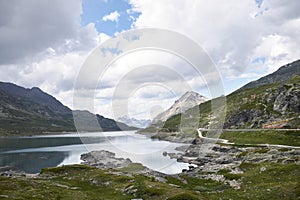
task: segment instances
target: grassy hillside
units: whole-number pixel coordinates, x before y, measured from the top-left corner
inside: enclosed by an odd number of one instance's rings
[[[300,113],[300,76],[295,75],[285,83],[274,83],[240,90],[231,94],[226,97],[226,116],[224,126],[224,128],[300,128],[300,121],[299,117]],[[208,128],[213,119],[211,119],[211,101],[207,101],[207,102],[200,104],[198,108],[193,108],[187,111],[184,115],[191,115],[195,116],[194,111],[199,109],[199,127]],[[182,115],[178,114],[169,119],[157,129],[164,131],[180,131],[180,124],[182,119]]]
[[[71,199],[85,199],[89,200],[98,199],[121,199],[128,200],[141,198],[147,200],[163,199],[170,200],[184,199],[197,200],[206,199],[211,200],[216,199],[279,199],[283,200],[288,199],[297,199],[300,194],[300,188],[298,179],[299,175],[299,165],[292,163],[288,164],[274,163],[248,163],[244,162],[238,167],[245,172],[241,174],[233,174],[226,170],[221,170],[215,175],[223,175],[225,181],[217,181],[209,179],[202,179],[195,176],[201,177],[201,173],[191,176],[188,174],[181,174],[177,176],[165,176],[166,182],[160,182],[153,177],[140,174],[133,172],[142,166],[138,164],[133,164],[129,167],[117,170],[103,170],[81,165],[65,166],[54,168],[44,169],[40,176],[32,178],[0,176],[0,199]],[[240,189],[234,189],[227,184],[226,180],[234,180],[241,183]]]
[[[184,113],[173,116],[163,123],[159,124],[154,124],[140,132],[150,132],[158,133],[152,137],[163,139],[169,136],[184,137],[198,137],[195,131],[198,127],[203,128],[214,128],[214,125],[219,123],[218,116],[213,115],[225,113],[224,117],[219,119],[224,119],[224,123],[222,127],[225,129],[290,129],[300,129],[300,61],[295,62],[284,66],[274,73],[250,83],[234,92],[226,96],[226,103],[219,107],[214,108],[217,112],[212,113],[212,105],[219,104],[215,102],[222,101],[222,98],[210,100],[188,110]],[[271,135],[266,131],[258,131],[254,134],[253,130],[250,134],[246,134],[226,131],[222,133],[221,137],[225,139],[230,139],[231,143],[236,141],[247,143],[258,143],[251,138],[262,134],[266,136],[258,140],[262,143],[294,145],[298,147],[299,143],[294,140],[299,140],[300,131],[296,131],[292,134],[283,132],[277,132]],[[276,138],[284,138],[282,141],[273,139]],[[233,139],[233,134],[236,139]]]

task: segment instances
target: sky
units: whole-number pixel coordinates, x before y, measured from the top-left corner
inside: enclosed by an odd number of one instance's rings
[[[130,117],[149,119],[170,106],[187,90],[193,90],[210,98],[230,93],[247,83],[275,71],[281,66],[300,58],[300,1],[296,0],[283,1],[279,0],[230,0],[226,1],[216,0],[207,1],[201,0],[65,0],[0,0],[0,81],[14,83],[27,88],[38,87],[55,97],[64,104],[73,109],[86,109],[107,117],[117,118],[116,111],[119,100],[126,98],[126,114]],[[166,51],[141,49],[120,56],[99,76],[97,81],[86,87],[79,93],[80,103],[74,103],[74,86],[80,78],[87,84],[95,74],[91,71],[82,78],[82,69],[92,53],[127,31],[138,30],[142,28],[149,28],[169,30],[185,36],[200,46],[216,68],[224,90],[217,94],[212,94],[207,85],[215,83],[216,74],[205,74],[201,77],[179,56]],[[121,47],[116,49],[109,49],[111,53],[123,54]],[[183,49],[188,50],[187,46],[178,43]],[[92,106],[83,103],[93,101]],[[120,95],[116,96],[116,90]]]

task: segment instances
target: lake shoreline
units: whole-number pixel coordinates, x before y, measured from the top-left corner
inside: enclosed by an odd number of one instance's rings
[[[73,133],[54,135],[40,135],[20,137],[10,137],[0,138],[0,158],[2,161],[1,166],[11,166],[12,170],[16,166],[16,170],[20,169],[20,170],[31,173],[36,171],[36,169],[47,167],[52,167],[62,165],[80,164],[81,160],[80,159],[81,154],[99,150],[106,150],[116,153],[117,157],[129,158],[133,160],[133,162],[141,163],[151,169],[169,174],[182,172],[181,171],[188,168],[188,164],[186,163],[178,162],[174,159],[162,155],[165,151],[175,153],[180,152],[175,148],[183,145],[181,143],[177,143],[157,140],[138,134],[134,131],[128,131],[124,132],[97,132],[82,134]],[[29,159],[33,160],[32,165],[27,162],[28,158]]]
[[[33,181],[38,185],[48,184],[51,179],[51,184],[47,186],[47,191],[60,189],[73,194],[78,194],[77,192],[82,191],[82,184],[83,182],[85,192],[87,186],[93,188],[98,192],[98,188],[105,188],[105,192],[116,185],[120,187],[113,191],[120,193],[120,196],[129,195],[131,200],[140,194],[141,184],[146,184],[142,192],[150,199],[157,197],[157,199],[166,199],[158,195],[166,195],[160,192],[165,188],[169,188],[164,191],[173,191],[166,196],[186,192],[202,199],[218,199],[221,197],[231,197],[235,195],[232,199],[239,199],[249,193],[253,194],[256,198],[269,196],[272,193],[277,196],[278,191],[273,191],[272,184],[290,192],[287,192],[288,197],[294,198],[296,194],[296,186],[300,162],[300,150],[291,148],[269,147],[232,146],[232,145],[213,144],[203,138],[192,141],[195,143],[191,144],[186,143],[176,148],[179,153],[166,152],[166,156],[181,162],[195,164],[177,174],[170,175],[151,170],[141,164],[137,163],[108,151],[89,152],[82,155],[85,161],[82,164],[64,165],[56,167],[44,168],[39,174],[20,173],[9,171],[4,173],[0,173],[0,179],[8,181],[14,185],[27,183],[31,185]],[[3,190],[7,198],[13,195],[6,190]],[[268,180],[271,185],[266,185],[264,180]],[[276,180],[272,177],[277,173]],[[45,192],[42,186],[40,191]],[[102,174],[100,179],[98,174]],[[150,196],[154,194],[157,196]]]

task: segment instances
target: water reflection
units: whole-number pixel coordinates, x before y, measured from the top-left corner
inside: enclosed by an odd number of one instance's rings
[[[178,152],[173,149],[182,144],[171,143],[164,141],[155,141],[143,136],[138,135],[133,132],[108,132],[104,133],[86,133],[80,135],[76,134],[49,136],[22,137],[16,138],[0,138],[0,168],[7,166],[15,170],[21,170],[30,173],[38,173],[41,168],[62,165],[73,164],[77,164],[81,162],[80,155],[94,150],[107,150],[116,153],[116,157],[130,158],[134,162],[138,162],[152,169],[165,173],[172,174],[181,172],[182,168],[187,168],[187,164],[183,163],[179,163],[162,155],[163,151],[172,152]]]
[[[6,170],[23,171],[27,172],[28,173],[38,173],[43,168],[56,166],[60,164],[67,157],[68,157],[69,152],[32,152],[28,153],[16,153],[4,154],[0,154],[0,166],[2,166],[2,171]]]

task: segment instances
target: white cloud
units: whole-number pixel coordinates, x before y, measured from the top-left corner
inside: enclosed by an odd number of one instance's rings
[[[295,42],[291,37],[285,35],[285,36],[280,35],[276,34],[272,34],[262,38],[261,43],[261,44],[257,46],[254,50],[254,54],[253,52],[254,57],[259,57],[266,58],[266,60],[263,64],[261,63],[251,65],[259,72],[261,72],[264,74],[268,74],[275,71],[276,70],[281,66],[282,66],[292,61],[297,58],[299,58],[300,53],[300,49],[298,47],[299,43]],[[261,68],[261,64],[262,65],[266,66],[263,68]]]
[[[149,27],[164,28],[177,31],[190,37],[204,47],[217,65],[224,77],[240,76],[252,69],[252,61],[257,57],[266,56],[266,64],[261,63],[260,68],[266,69],[266,72],[270,72],[271,65],[276,66],[272,70],[279,67],[281,63],[290,62],[299,58],[300,54],[299,48],[300,42],[299,36],[300,32],[300,13],[298,12],[300,7],[300,1],[296,0],[291,0],[288,4],[279,0],[269,1],[265,0],[259,8],[254,0],[248,0],[242,1],[230,0],[225,3],[218,0],[210,1],[182,0],[168,0],[155,2],[148,0],[141,1],[137,0],[131,0],[130,2],[134,7],[133,9],[142,13],[136,20],[135,27]],[[265,48],[264,55],[259,55],[257,49],[262,48],[265,38],[272,38],[275,33],[280,40],[273,38],[274,42],[271,50]],[[254,17],[257,13],[261,13]],[[277,55],[281,51],[280,56]]]
[[[80,41],[82,30],[80,26],[80,17],[82,10],[81,0],[67,0],[62,2],[58,0],[48,1],[40,1],[30,0],[24,1],[12,0],[10,1],[0,1],[0,47],[1,51],[0,58],[0,64],[11,64],[24,62],[26,60],[32,61],[32,57],[48,48],[51,48],[56,51],[65,43],[68,41],[78,40]],[[84,38],[88,39],[81,43],[81,48],[86,43],[90,44],[90,38]],[[65,52],[68,49],[64,49]]]
[[[111,12],[110,14],[103,16],[102,20],[105,21],[110,21],[114,22],[118,21],[118,20],[120,16],[119,12],[117,11],[113,11],[115,12]]]
[[[111,38],[112,37],[104,33],[100,33],[99,35],[100,39],[99,44],[104,42]]]
[[[205,48],[225,79],[238,78],[249,78],[272,72],[282,65],[300,58],[300,12],[299,14],[300,0],[290,0],[288,4],[280,0],[264,0],[260,7],[256,5],[255,0],[229,0],[225,3],[220,0],[205,1],[191,0],[166,0],[162,1],[144,0],[129,0],[134,9],[125,11],[129,13],[136,11],[141,13],[133,25],[134,28],[152,27],[172,30],[188,36]],[[29,0],[25,1],[11,0],[9,1],[0,1],[0,47],[1,51],[0,60],[0,80],[12,82],[28,87],[36,86],[53,95],[67,105],[72,108],[73,92],[73,85],[82,64],[93,48],[111,37],[103,33],[99,33],[93,23],[82,26],[80,20],[82,9],[81,0],[69,0],[63,1],[55,0],[50,2]],[[149,118],[154,110],[161,107],[167,109],[180,94],[185,92],[178,77],[162,68],[156,71],[151,68],[134,71],[138,67],[144,65],[161,65],[169,67],[170,71],[178,73],[187,85],[197,92],[205,88],[206,81],[215,81],[215,74],[205,74],[205,80],[198,74],[191,70],[187,64],[172,55],[166,55],[162,53],[141,51],[134,54],[125,56],[109,67],[101,79],[105,84],[101,90],[81,92],[83,101],[87,93],[95,93],[95,112],[112,118],[114,114],[111,102],[116,88],[120,87],[120,83],[126,86],[120,95],[125,95],[128,90],[132,92],[128,100],[129,117]],[[105,16],[101,20],[117,22],[120,16],[119,12],[115,11]],[[160,83],[161,85],[148,85],[143,83],[150,80]],[[170,86],[171,90],[167,90],[162,86]],[[252,62],[258,58],[260,58],[260,62]],[[84,105],[77,108],[86,109]],[[86,75],[87,83],[90,77]],[[182,48],[190,48],[183,45]],[[175,89],[177,93],[173,96]],[[131,91],[131,87],[136,89]]]
[[[92,22],[84,26],[80,26],[80,16],[82,13],[82,5],[80,0],[71,1],[67,0],[63,2],[55,0],[50,3],[47,1],[37,1],[29,0],[25,2],[12,0],[8,2],[4,1],[0,1],[0,48],[2,53],[0,55],[0,81],[12,82],[25,87],[39,87],[46,92],[51,94],[68,106],[72,108],[72,99],[73,84],[80,68],[90,51],[96,47],[102,41],[110,37],[103,33],[99,34]]]
[[[93,76],[80,75],[83,79],[83,86],[91,89],[79,93],[79,100],[76,98],[77,105],[81,105],[94,97],[94,101],[89,106],[94,112],[102,114],[106,116],[117,118],[124,115],[140,118],[156,117],[151,115],[153,108],[157,107],[166,109],[174,103],[174,100],[179,98],[184,92],[192,90],[196,91],[203,90],[207,90],[205,81],[201,74],[188,63],[175,55],[164,51],[146,50],[140,50],[129,53],[115,60],[97,79],[92,82]],[[205,78],[209,81],[213,81],[218,77],[214,74],[205,73]],[[94,90],[95,84],[98,80],[98,87]],[[91,70],[91,73],[98,73],[98,72]],[[97,64],[97,69],[102,64]],[[209,92],[206,92],[207,96],[209,97]],[[99,52],[96,48],[95,52]]]
[[[87,55],[86,53],[71,52],[73,53],[67,53],[67,54],[51,56],[42,60],[38,62],[34,62],[29,65],[13,64],[15,65],[2,65],[1,68],[5,68],[7,70],[1,70],[0,75],[0,81],[13,82],[19,85],[30,88],[36,86],[49,93],[61,100],[69,106],[72,107],[72,104],[69,104],[70,101],[66,101],[66,99],[60,97],[60,93],[64,93],[73,90],[73,84],[79,70]],[[68,98],[72,100],[72,95]]]

